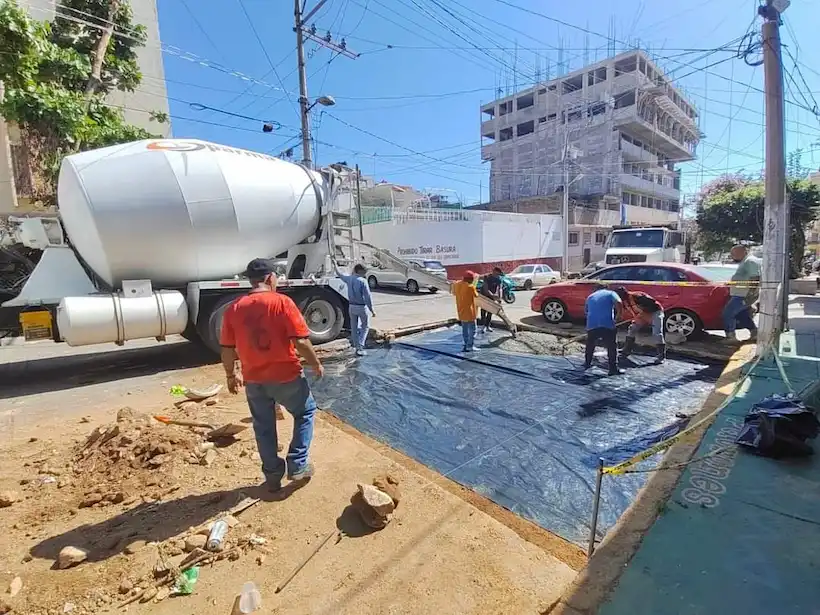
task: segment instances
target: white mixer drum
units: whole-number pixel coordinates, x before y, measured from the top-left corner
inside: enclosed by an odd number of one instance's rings
[[[58,201],[63,224],[72,244],[92,270],[107,283],[117,288],[126,279],[149,279],[157,287],[180,287],[191,281],[226,279],[240,273],[252,258],[276,256],[314,233],[320,221],[322,176],[300,166],[261,154],[195,140],[146,140],[66,156],[61,165],[58,187]]]

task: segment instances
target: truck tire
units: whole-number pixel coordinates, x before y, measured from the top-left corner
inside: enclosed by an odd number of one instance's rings
[[[234,295],[222,297],[216,301],[209,313],[200,313],[196,327],[197,334],[206,348],[217,355],[221,353],[220,336],[224,314],[228,307],[234,302],[236,298],[247,293],[238,293]]]
[[[340,301],[332,294],[323,290],[313,291],[298,302],[298,306],[304,317],[311,333],[310,339],[313,344],[320,344],[332,341],[338,337],[344,325],[344,313]]]

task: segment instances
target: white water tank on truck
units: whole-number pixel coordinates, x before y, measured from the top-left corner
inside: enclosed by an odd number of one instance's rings
[[[257,153],[196,140],[146,140],[74,154],[63,159],[58,182],[58,202],[63,224],[73,247],[102,281],[115,288],[125,280],[149,279],[156,288],[183,287],[189,282],[230,278],[241,272],[253,257],[274,257],[311,236],[319,226],[323,186],[321,176],[298,165]]]

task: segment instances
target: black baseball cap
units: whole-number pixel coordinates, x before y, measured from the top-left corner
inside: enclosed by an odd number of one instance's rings
[[[268,275],[275,273],[276,269],[274,259],[257,258],[250,261],[242,275],[245,277],[252,279],[261,279]]]

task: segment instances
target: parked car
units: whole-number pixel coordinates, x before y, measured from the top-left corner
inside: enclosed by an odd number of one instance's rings
[[[421,287],[420,282],[411,275],[408,276],[383,265],[375,259],[368,269],[367,278],[370,289],[376,289],[380,287],[387,287],[402,288],[412,293],[418,293]],[[411,266],[427,273],[446,279],[447,275],[446,270],[440,261],[423,259],[407,259]],[[430,292],[436,292],[437,288],[429,287]]]
[[[580,271],[581,277],[587,276],[607,266],[606,265],[605,261],[596,261],[588,264]]]
[[[515,284],[516,289],[530,290],[533,288],[545,286],[555,283],[561,280],[561,276],[559,272],[552,270],[550,266],[545,264],[521,264],[508,274]]]
[[[554,324],[566,320],[584,320],[584,300],[593,292],[596,282],[605,281],[612,287],[623,286],[629,290],[646,292],[659,300],[665,309],[665,331],[681,333],[687,337],[695,336],[703,330],[723,329],[722,311],[728,299],[729,289],[724,283],[727,278],[725,271],[715,271],[708,268],[674,263],[612,265],[574,282],[554,284],[537,292],[531,300],[531,309],[542,314],[547,321]],[[698,286],[687,286],[676,282],[699,282]],[[648,282],[651,284],[630,284],[630,282]],[[655,286],[650,282],[665,282]]]

